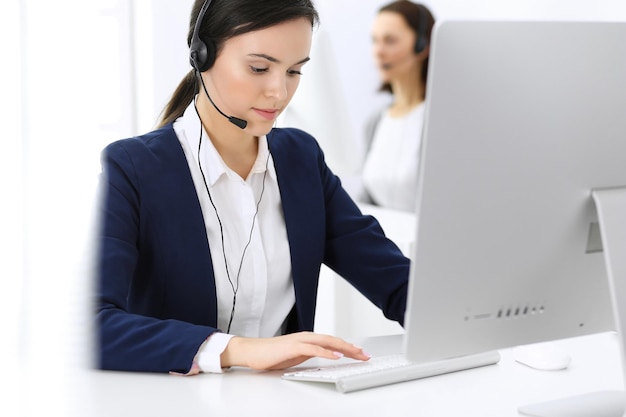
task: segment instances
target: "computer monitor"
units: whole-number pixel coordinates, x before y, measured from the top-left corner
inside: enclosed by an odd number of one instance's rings
[[[431,51],[418,197],[416,242],[413,251],[405,347],[408,358],[415,361],[435,360],[495,349],[617,329],[607,274],[607,235],[614,233],[612,271],[626,282],[624,267],[616,264],[626,257],[626,220],[626,161],[626,23],[605,22],[483,21],[442,21],[435,26]],[[599,219],[593,192],[608,188],[618,197]]]

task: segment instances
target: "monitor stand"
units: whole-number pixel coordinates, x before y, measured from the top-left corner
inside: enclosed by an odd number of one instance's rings
[[[626,188],[616,188],[592,191],[592,196],[597,210],[605,260],[618,339],[623,378],[626,382],[626,306],[624,302],[626,298],[626,215]],[[598,391],[580,395],[519,407],[519,414],[536,417],[626,417],[626,391]]]

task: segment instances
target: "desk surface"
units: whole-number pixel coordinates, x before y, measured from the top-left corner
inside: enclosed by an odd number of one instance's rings
[[[613,332],[564,340],[557,342],[573,356],[569,369],[562,371],[537,371],[515,362],[510,349],[501,350],[501,360],[497,365],[345,394],[337,393],[332,385],[281,380],[281,372],[256,372],[245,369],[235,369],[223,374],[207,374],[191,377],[179,377],[162,374],[112,372],[86,369],[74,369],[57,372],[36,373],[34,378],[23,375],[22,416],[56,415],[89,417],[164,416],[295,416],[410,415],[435,417],[442,416],[466,416],[497,417],[518,416],[518,406],[596,390],[623,389],[617,339]],[[396,352],[400,345],[401,336],[382,336],[353,341],[361,344],[373,355]],[[321,360],[311,360],[306,365],[320,364]]]

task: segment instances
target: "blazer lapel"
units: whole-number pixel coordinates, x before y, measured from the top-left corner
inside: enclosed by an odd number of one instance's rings
[[[298,140],[288,138],[285,130],[273,130],[269,144],[276,171],[291,254],[292,272],[296,298],[296,309],[300,330],[313,330],[319,272],[324,253],[325,230],[324,223],[323,191],[320,184],[319,171],[314,165],[314,158],[293,157],[301,150],[292,144]]]
[[[178,264],[182,270],[178,271],[178,278],[189,280],[188,285],[176,286],[188,292],[179,295],[179,299],[186,299],[184,308],[186,314],[194,317],[194,322],[200,322],[215,327],[217,323],[217,299],[213,266],[202,212],[188,164],[181,146],[173,130],[163,142],[164,150],[163,155],[172,155],[170,159],[162,162],[163,169],[169,171],[168,178],[176,186],[168,187],[160,187],[160,192],[162,203],[170,207],[169,212],[175,213],[178,218],[176,222],[178,230],[171,237],[171,251],[179,256],[184,256],[185,261]],[[166,195],[166,190],[172,190],[172,194]],[[170,221],[169,218],[162,221]]]

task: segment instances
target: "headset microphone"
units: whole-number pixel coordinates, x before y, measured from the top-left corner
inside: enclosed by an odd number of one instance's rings
[[[206,43],[199,37],[200,26],[212,0],[205,0],[199,12],[194,28],[190,45],[190,62],[192,66],[196,71],[201,81],[203,88],[208,99],[218,112],[232,123],[241,129],[245,129],[247,125],[247,121],[233,116],[229,116],[220,110],[210,97],[203,80],[201,73],[209,69],[214,63],[216,56],[216,47],[214,43],[210,41]]]
[[[214,102],[211,98],[202,79],[201,74],[200,76],[201,82],[206,95],[210,102],[213,106],[220,114],[226,118],[232,123],[238,127],[242,129],[245,129],[247,125],[247,121],[233,116],[229,116],[220,110],[219,108]]]

